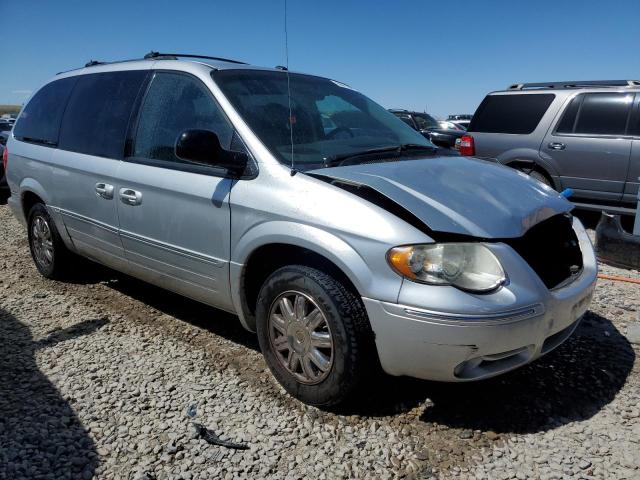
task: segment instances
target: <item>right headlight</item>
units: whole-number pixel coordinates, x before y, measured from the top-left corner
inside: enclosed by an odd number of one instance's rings
[[[394,270],[407,279],[418,282],[435,285],[451,285],[464,290],[481,293],[496,289],[506,281],[506,276],[500,262],[487,247],[479,243],[442,243],[394,247],[388,252],[387,259]]]

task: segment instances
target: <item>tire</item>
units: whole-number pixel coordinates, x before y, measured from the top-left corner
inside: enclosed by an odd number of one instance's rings
[[[36,203],[29,212],[28,217],[28,237],[31,254],[36,267],[42,276],[49,279],[64,279],[68,274],[72,255],[63,243],[58,231],[45,206],[40,203]]]
[[[346,403],[377,369],[378,363],[373,334],[361,299],[337,279],[319,270],[305,266],[293,265],[278,269],[264,283],[259,294],[256,311],[258,340],[267,364],[274,376],[289,394],[309,405],[328,407]],[[290,308],[288,314],[285,308],[287,301]],[[303,298],[298,309],[298,297]]]
[[[554,187],[550,180],[545,175],[538,171],[534,170],[533,170],[528,173],[530,177],[552,188],[554,188]]]

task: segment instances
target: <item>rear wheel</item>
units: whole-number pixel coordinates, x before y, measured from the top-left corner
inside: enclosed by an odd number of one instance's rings
[[[531,177],[548,186],[552,188],[554,188],[553,184],[551,182],[547,176],[538,171],[534,170],[532,170],[527,174]]]
[[[31,209],[28,216],[28,237],[31,254],[38,271],[46,278],[55,279],[63,278],[68,272],[69,262],[71,254],[66,247],[61,239],[56,227],[47,210],[43,204],[37,203]]]
[[[328,406],[346,402],[370,373],[376,371],[377,360],[370,326],[361,299],[337,279],[319,270],[304,266],[287,266],[275,271],[265,282],[260,292],[257,307],[257,330],[260,346],[269,368],[278,381],[289,393],[305,403],[318,406]]]

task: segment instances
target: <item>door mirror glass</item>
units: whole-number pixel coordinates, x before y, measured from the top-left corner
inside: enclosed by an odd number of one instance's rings
[[[217,134],[209,130],[197,129],[189,129],[181,133],[178,138],[175,145],[175,155],[181,160],[198,164],[219,167],[227,169],[230,173],[237,174],[241,174],[244,170],[248,161],[248,157],[246,153],[242,152],[234,152],[223,149],[218,138]]]

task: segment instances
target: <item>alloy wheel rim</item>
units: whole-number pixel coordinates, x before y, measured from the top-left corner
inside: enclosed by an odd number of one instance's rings
[[[334,355],[333,336],[328,322],[325,315],[317,304],[310,296],[298,291],[287,291],[278,296],[274,301],[270,309],[268,318],[270,343],[281,365],[300,382],[306,384],[317,384],[324,380],[329,374],[333,365]]]
[[[35,259],[43,267],[48,268],[53,263],[54,257],[54,249],[52,239],[51,230],[47,220],[39,215],[34,218],[31,231],[32,233],[32,245]]]

